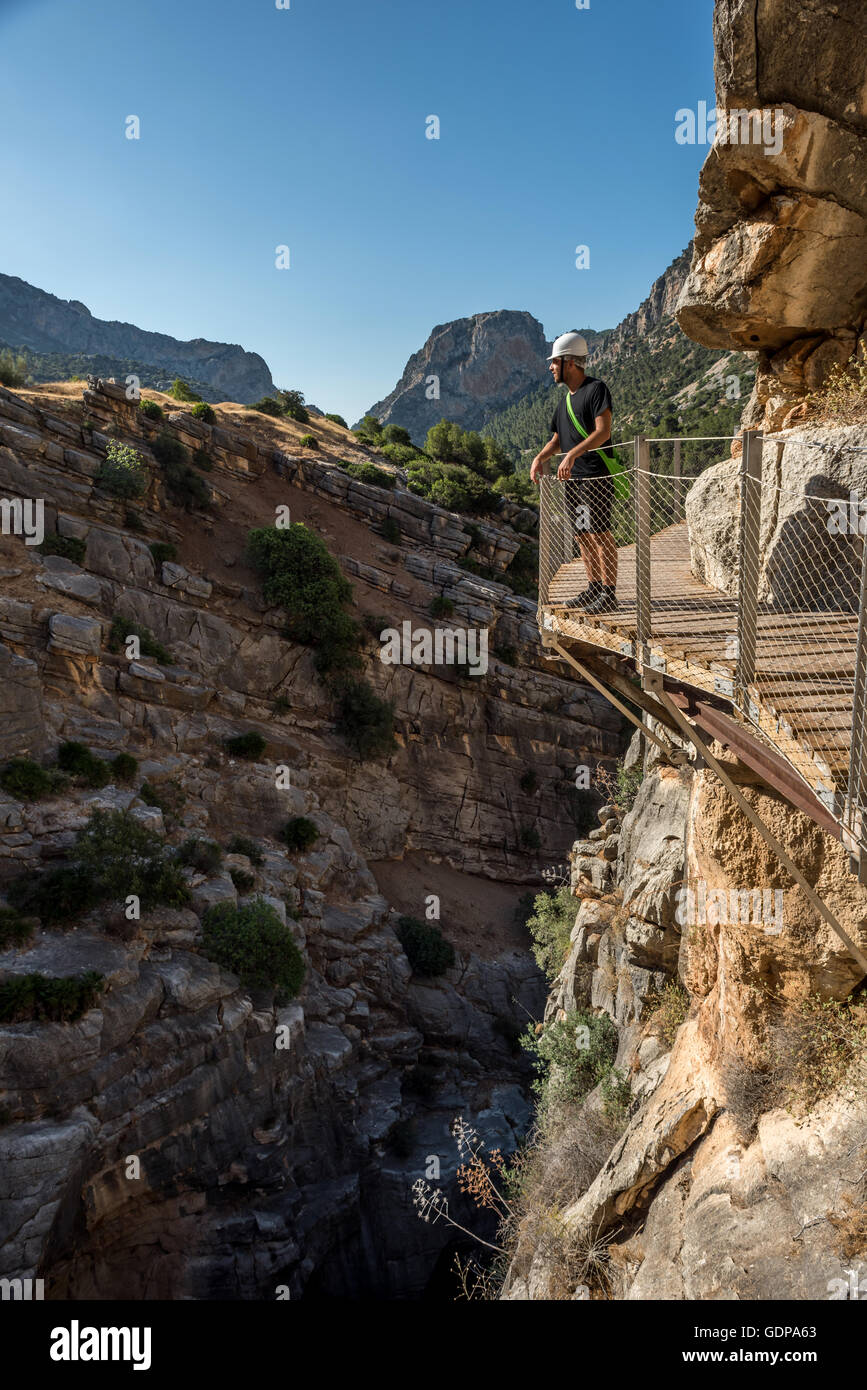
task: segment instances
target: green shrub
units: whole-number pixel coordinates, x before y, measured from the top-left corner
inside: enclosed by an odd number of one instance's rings
[[[222,862],[222,851],[219,845],[212,841],[194,837],[190,837],[183,842],[176,852],[177,859],[180,864],[206,874],[215,874],[219,869]]]
[[[522,542],[510,565],[500,578],[512,591],[526,597],[536,599],[538,595],[538,572],[539,558],[537,548],[525,542]]]
[[[384,518],[379,527],[379,532],[385,540],[392,544],[398,544],[402,538],[402,534],[399,525],[395,519],[391,517]]]
[[[114,497],[125,499],[139,498],[145,493],[148,483],[148,476],[146,467],[142,458],[132,447],[111,441],[94,480],[97,486]]]
[[[525,921],[534,941],[532,949],[535,960],[550,981],[554,981],[560,972],[570,948],[570,936],[575,923],[578,905],[568,885],[562,885],[553,893],[541,893],[535,896],[531,915]]]
[[[211,405],[202,400],[198,400],[192,407],[190,414],[194,417],[208,423],[213,423],[216,418],[215,411]]]
[[[198,447],[194,449],[192,459],[194,466],[202,471],[209,472],[213,470],[213,461],[208,450],[202,447]]]
[[[243,855],[247,857],[253,865],[258,866],[264,863],[264,855],[258,843],[252,839],[244,836],[235,835],[228,844],[228,853]]]
[[[326,413],[324,418],[329,421],[337,424],[345,429],[349,429],[346,421],[339,413]]]
[[[646,1001],[648,1008],[648,1018],[652,1019],[657,1030],[669,1048],[673,1046],[677,1032],[687,1016],[689,1009],[689,995],[678,980],[668,980],[661,990],[648,994]]]
[[[407,446],[412,446],[412,439],[408,430],[395,423],[389,423],[382,428],[382,438],[386,443]]]
[[[32,937],[36,924],[36,919],[24,916],[14,908],[8,907],[0,907],[0,949],[4,950],[26,944]]]
[[[313,450],[318,450],[319,446],[318,441],[314,435],[308,433],[300,437],[299,442],[299,446]]]
[[[628,1118],[632,1100],[631,1086],[627,1078],[615,1067],[601,1078],[600,1089],[605,1114],[619,1126],[623,1126]]]
[[[89,911],[99,900],[89,873],[77,865],[64,865],[40,874],[23,874],[7,885],[6,894],[11,906],[26,914],[31,913],[43,922],[63,922]]]
[[[315,823],[307,817],[292,817],[284,826],[281,832],[281,837],[291,850],[305,851],[318,839],[321,833]]]
[[[287,616],[286,636],[291,640],[312,645],[317,649],[317,668],[322,676],[332,676],[361,664],[357,649],[361,641],[361,629],[344,607],[352,598],[352,588],[322,540],[301,523],[293,523],[286,527],[261,528],[251,531],[248,538],[248,556],[263,577],[263,594],[266,602],[283,608]]]
[[[280,402],[270,397],[265,397],[250,406],[250,409],[260,412],[273,417],[278,417],[284,414],[284,409]]]
[[[396,933],[414,973],[421,976],[429,977],[442,974],[454,965],[455,955],[453,946],[445,940],[439,928],[419,919],[409,916],[401,916],[398,921]]]
[[[305,407],[303,393],[296,390],[283,389],[278,391],[279,402],[285,415],[301,423],[308,423],[310,418],[308,411]]]
[[[253,875],[246,871],[241,869],[234,868],[230,870],[230,877],[237,892],[243,895],[248,893],[254,887],[255,879]]]
[[[519,833],[519,844],[522,849],[529,850],[538,850],[541,846],[542,842],[538,830],[532,826],[522,826]]]
[[[435,618],[448,617],[454,615],[454,603],[449,599],[441,595],[435,596],[430,605],[430,615]]]
[[[0,786],[11,796],[22,801],[37,800],[46,795],[53,789],[52,779],[48,771],[28,758],[16,758],[7,763],[0,774]]]
[[[78,538],[61,536],[55,532],[46,535],[45,539],[37,549],[44,555],[58,555],[80,565],[85,561],[86,543]]]
[[[181,465],[186,463],[188,458],[187,450],[181,441],[172,433],[168,430],[162,430],[150,444],[151,451],[159,464],[164,468],[174,465]]]
[[[193,391],[184,379],[176,377],[169,393],[177,400],[183,402],[202,403],[202,397]]]
[[[28,377],[26,357],[20,353],[16,354],[11,349],[3,348],[0,352],[0,384],[8,388],[20,388],[26,385]]]
[[[295,997],[301,988],[305,972],[304,960],[288,929],[271,905],[259,897],[254,902],[237,906],[225,902],[208,908],[203,917],[203,952],[210,959],[238,976],[242,984],[248,987],[272,987],[283,995]]]
[[[159,789],[147,781],[142,784],[139,793],[141,800],[147,804],[160,810],[167,822],[172,823],[177,820],[183,808],[186,798],[182,788],[176,780],[170,779],[160,784]]]
[[[232,736],[224,739],[224,746],[230,755],[253,761],[261,757],[267,745],[266,739],[256,731],[250,731],[243,734]]]
[[[118,783],[129,783],[133,781],[138,771],[138,763],[135,757],[123,751],[113,759],[111,765],[113,779]]]
[[[93,754],[85,745],[75,741],[66,741],[60,745],[58,753],[58,766],[65,772],[84,781],[85,785],[94,788],[104,787],[112,780],[110,767],[107,762]]]
[[[170,562],[175,560],[177,556],[177,549],[173,544],[166,542],[158,541],[150,544],[149,549],[153,557],[156,564],[159,565],[166,561]]]
[[[564,1019],[549,1022],[538,1035],[530,1024],[522,1038],[522,1046],[530,1053],[537,1076],[533,1088],[542,1102],[543,1109],[552,1102],[578,1103],[611,1072],[617,1052],[618,1042],[617,1029],[607,1014],[596,1015],[586,1010],[575,1010]]]
[[[92,887],[100,899],[123,899],[130,895],[138,895],[142,908],[148,908],[161,904],[180,906],[189,901],[189,890],[181,875],[180,867],[164,839],[127,812],[96,810],[79,836],[74,853],[77,864],[90,874]]]
[[[381,440],[383,432],[383,427],[380,421],[371,414],[367,414],[360,423],[353,431],[362,442],[378,444]]]
[[[346,683],[340,695],[337,723],[338,730],[361,760],[382,756],[393,750],[395,746],[393,712],[393,705],[379,698],[366,681],[353,680]]]
[[[377,446],[379,452],[395,465],[403,468],[422,459],[420,453],[413,445],[392,444],[386,443]]]
[[[352,462],[345,462],[340,465],[349,475],[360,482],[389,490],[393,490],[397,482],[396,475],[369,462],[356,463]]]
[[[147,627],[120,616],[114,616],[108,640],[109,650],[115,653],[125,652],[127,637],[134,636],[139,639],[139,649],[142,656],[152,658],[162,664],[171,665],[173,660],[171,654],[154,636]]]
[[[104,986],[104,977],[96,971],[89,971],[79,976],[51,977],[35,973],[10,977],[0,985],[0,1022],[13,1023],[35,1020],[40,1021],[71,1022],[77,1020],[93,1006]]]
[[[139,402],[139,409],[142,415],[149,419],[159,420],[164,418],[164,412],[161,406],[156,401],[149,399],[141,398]]]
[[[176,505],[190,511],[195,509],[206,510],[210,507],[212,500],[211,489],[197,471],[187,463],[179,464],[171,463],[164,466],[164,476],[167,492],[171,501]]]

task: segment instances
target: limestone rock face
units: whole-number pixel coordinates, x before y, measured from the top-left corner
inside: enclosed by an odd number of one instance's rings
[[[863,425],[810,428],[808,437],[795,431],[764,444],[759,546],[760,550],[759,600],[789,608],[856,610],[860,588],[861,543],[857,530],[851,527],[850,492],[862,497],[867,487],[867,451],[867,430]],[[733,460],[709,468],[693,483],[685,500],[693,573],[704,582],[733,596],[737,591],[740,498],[738,466]]]
[[[548,346],[541,323],[527,312],[506,310],[479,314],[435,327],[423,348],[411,356],[400,380],[389,395],[369,408],[383,423],[395,423],[407,428],[416,444],[422,444],[429,428],[444,417],[467,429],[479,429],[492,411],[506,408],[546,378]],[[439,397],[427,398],[430,377],[437,377]]]
[[[26,346],[40,352],[82,353],[134,360],[164,369],[169,373],[210,383],[217,391],[214,398],[249,403],[275,391],[269,368],[258,354],[246,351],[239,346],[197,339],[184,342],[165,334],[143,330],[131,324],[95,319],[83,303],[62,300],[13,276],[0,274],[0,339],[16,346]]]
[[[708,346],[760,352],[757,386],[765,427],[775,429],[806,390],[821,384],[830,366],[852,356],[867,313],[867,106],[862,57],[867,37],[867,13],[859,0],[828,4],[821,0],[795,9],[784,0],[717,0],[715,11],[717,138],[701,174],[692,268],[678,302],[677,319],[687,335]]]

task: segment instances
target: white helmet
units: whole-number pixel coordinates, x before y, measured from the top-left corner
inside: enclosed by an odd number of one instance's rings
[[[587,342],[581,334],[575,331],[570,331],[560,336],[554,341],[552,353],[546,360],[550,361],[565,356],[586,357],[589,352]]]

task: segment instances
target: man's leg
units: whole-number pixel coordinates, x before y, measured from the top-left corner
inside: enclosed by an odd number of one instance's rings
[[[616,589],[618,561],[617,549],[611,529],[611,513],[614,493],[612,478],[593,478],[589,486],[593,488],[592,521],[593,534],[592,538],[596,552],[598,569],[601,577],[601,585],[586,611],[599,614],[617,608]]]

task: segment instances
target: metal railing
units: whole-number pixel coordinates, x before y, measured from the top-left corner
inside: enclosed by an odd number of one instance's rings
[[[739,719],[786,758],[834,817],[851,852],[867,848],[867,555],[860,509],[850,483],[856,475],[837,460],[827,471],[808,470],[787,486],[758,431],[746,431],[740,457],[714,460],[710,447],[724,441],[705,437],[659,440],[640,436],[616,447],[625,466],[618,495],[610,478],[563,481],[551,476],[540,481],[539,625],[617,654],[729,699]],[[617,547],[617,608],[589,613],[582,593],[599,568],[597,534],[607,521]]]

